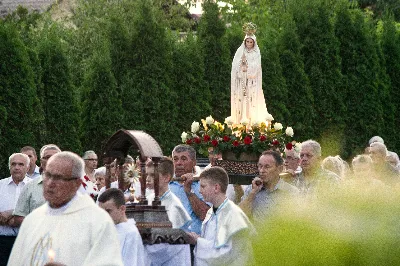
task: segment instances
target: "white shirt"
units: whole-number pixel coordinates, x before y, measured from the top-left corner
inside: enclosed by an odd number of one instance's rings
[[[121,248],[123,262],[125,266],[140,266],[145,265],[145,253],[144,248],[140,234],[133,219],[130,219],[126,222],[120,223],[115,226],[117,230]]]
[[[13,210],[15,207],[23,187],[32,180],[30,178],[26,177],[17,185],[14,181],[11,176],[10,177],[0,180],[0,212],[8,211],[9,210]],[[0,235],[15,236],[18,232],[18,228],[15,228],[7,226],[0,226]]]

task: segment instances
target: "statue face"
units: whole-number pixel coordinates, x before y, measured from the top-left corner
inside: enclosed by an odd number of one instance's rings
[[[254,40],[250,38],[248,38],[245,40],[245,44],[246,48],[250,50],[251,49],[254,47]]]

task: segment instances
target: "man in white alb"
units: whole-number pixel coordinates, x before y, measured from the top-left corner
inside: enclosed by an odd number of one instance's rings
[[[49,262],[53,262],[57,265],[85,265],[90,266],[110,265],[122,266],[122,261],[117,232],[112,220],[106,212],[97,206],[89,196],[77,192],[81,184],[81,178],[84,174],[84,161],[77,155],[70,152],[61,152],[55,154],[48,160],[46,170],[43,175],[43,193],[47,203],[36,209],[25,217],[12,250],[8,265],[12,266],[17,265],[43,265]]]

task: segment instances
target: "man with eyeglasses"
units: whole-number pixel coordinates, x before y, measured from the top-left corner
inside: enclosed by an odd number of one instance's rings
[[[29,166],[30,159],[27,155],[20,153],[14,153],[9,158],[9,168],[11,177],[0,180],[0,265],[6,265],[13,244],[19,228],[12,227],[9,223],[12,218],[12,213],[22,189],[31,179],[26,176]]]
[[[35,210],[25,218],[13,248],[8,265],[25,265],[28,261],[32,265],[43,265],[51,261],[55,265],[123,265],[121,255],[117,233],[113,222],[108,214],[97,206],[88,195],[79,193],[78,190],[81,185],[81,178],[84,174],[84,162],[79,156],[71,152],[60,152],[50,158],[43,176],[43,195],[47,202]]]
[[[270,150],[268,151],[264,151],[260,157],[258,163],[259,176],[253,179],[252,184],[247,187],[241,202],[239,205],[248,217],[253,219],[256,224],[265,221],[265,218],[270,215],[274,208],[284,200],[297,195],[298,193],[298,189],[281,179],[279,175],[283,169],[283,159],[279,153],[275,151]]]
[[[40,151],[41,175],[36,179],[26,185],[22,191],[15,208],[13,214],[14,217],[9,222],[12,226],[19,227],[25,217],[35,209],[39,207],[45,203],[45,200],[43,196],[43,174],[46,170],[47,162],[51,156],[57,153],[61,152],[60,148],[53,144],[47,144],[42,147]]]
[[[82,157],[85,163],[85,175],[94,183],[96,182],[95,177],[95,169],[97,168],[98,164],[98,159],[97,155],[93,150],[89,150],[84,153]]]

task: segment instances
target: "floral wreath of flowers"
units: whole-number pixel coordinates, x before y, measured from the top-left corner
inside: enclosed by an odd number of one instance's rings
[[[237,158],[243,153],[247,153],[259,155],[266,150],[276,150],[283,153],[287,145],[292,143],[288,141],[294,134],[293,127],[288,127],[283,131],[283,125],[277,122],[271,123],[274,119],[271,114],[267,113],[265,122],[254,121],[250,124],[249,119],[242,119],[238,125],[234,125],[232,117],[227,117],[223,123],[218,122],[211,116],[201,120],[201,124],[195,120],[192,124],[190,132],[183,132],[181,135],[182,143],[192,146],[196,149],[198,153],[204,156],[208,156],[208,148],[212,147],[214,153],[223,153],[229,151],[234,153]]]
[[[245,23],[242,27],[242,29],[245,34],[250,36],[255,34],[257,30],[257,28],[256,24],[255,24],[251,22],[249,22]]]

